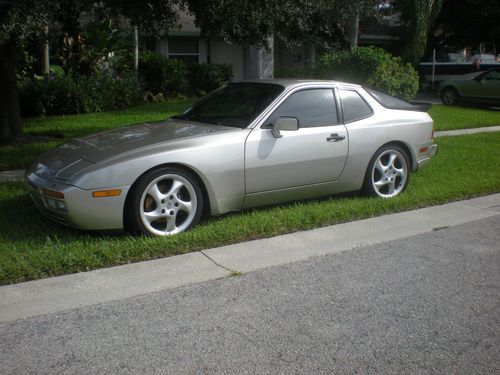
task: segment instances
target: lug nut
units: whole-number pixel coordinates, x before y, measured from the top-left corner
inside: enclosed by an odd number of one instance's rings
[[[170,215],[174,215],[174,211],[170,211]]]
[[[180,206],[178,205],[180,204],[176,202],[174,205],[176,207]]]
[[[164,214],[165,212],[164,208],[163,210],[162,208],[161,213]]]

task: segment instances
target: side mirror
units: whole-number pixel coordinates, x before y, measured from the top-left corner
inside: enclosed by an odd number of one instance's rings
[[[281,131],[297,131],[299,128],[299,122],[297,118],[293,117],[280,117],[276,119],[276,120],[271,131],[274,137],[277,138],[281,138],[282,136],[280,132]]]

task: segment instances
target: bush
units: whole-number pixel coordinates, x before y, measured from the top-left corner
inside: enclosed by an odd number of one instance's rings
[[[135,76],[130,74],[114,77],[108,74],[101,73],[91,76],[79,76],[75,78],[67,76],[47,78],[31,81],[24,81],[20,86],[20,97],[21,113],[23,117],[43,115],[54,115],[97,112],[124,108],[139,103],[141,99],[139,84]]]
[[[410,64],[401,64],[398,60],[400,58],[393,58],[392,60],[381,63],[376,69],[366,83],[370,86],[386,92],[394,96],[397,96],[407,100],[410,100],[414,98],[418,90],[419,81],[418,74]]]
[[[316,69],[316,75],[321,78],[330,79],[367,85],[383,90],[393,95],[409,100],[414,97],[418,89],[418,73],[408,64],[403,64],[399,57],[395,57],[380,48],[372,47],[359,47],[354,49],[345,51],[339,51],[324,55],[320,60]]]
[[[125,108],[137,104],[141,101],[141,95],[138,81],[133,74],[124,74],[115,78],[107,74],[99,73],[92,76],[84,76],[79,78],[77,87],[80,109],[82,113],[98,112]]]
[[[159,93],[170,96],[181,93],[184,94],[189,91],[189,87],[187,79],[187,69],[186,64],[182,61],[174,59],[168,59],[157,52],[146,51],[141,54],[139,62],[139,75],[141,86],[143,91],[149,91],[155,95]]]
[[[228,64],[213,64],[201,63],[199,64],[192,64],[188,66],[188,73],[187,77],[191,87],[192,92],[196,95],[201,96],[218,88],[231,81],[233,76],[232,66]]]
[[[23,116],[50,115],[57,115],[80,112],[80,108],[75,82],[68,76],[50,78],[46,77],[32,81],[27,80],[22,83],[19,90],[21,111]]]

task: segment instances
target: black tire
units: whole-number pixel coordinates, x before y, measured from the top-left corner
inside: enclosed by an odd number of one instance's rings
[[[460,96],[458,92],[455,88],[451,87],[446,87],[442,90],[441,95],[441,97],[443,104],[448,105],[458,105],[460,102]]]
[[[125,225],[130,232],[152,236],[162,236],[176,234],[194,227],[200,221],[203,210],[203,194],[197,178],[191,173],[182,169],[173,167],[160,167],[146,173],[138,179],[133,186],[126,202]]]
[[[403,192],[407,188],[410,178],[410,174],[411,168],[407,152],[401,146],[390,144],[382,147],[376,151],[370,161],[366,171],[362,192],[370,196],[376,196],[384,198],[390,198],[398,195]],[[391,157],[394,157],[393,161],[391,163]]]

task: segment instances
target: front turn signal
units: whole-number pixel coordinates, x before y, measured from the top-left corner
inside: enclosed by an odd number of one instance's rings
[[[93,198],[109,197],[117,196],[121,194],[121,190],[119,189],[115,189],[111,190],[107,190],[95,191],[92,193]]]

